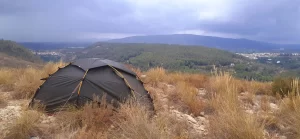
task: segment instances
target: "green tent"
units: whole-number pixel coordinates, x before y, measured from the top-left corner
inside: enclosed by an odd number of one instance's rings
[[[147,106],[153,108],[152,99],[135,73],[127,68],[123,64],[108,60],[103,60],[96,58],[89,58],[85,59],[80,59],[70,64],[63,68],[59,68],[56,72],[48,77],[43,79],[45,82],[39,87],[31,101],[30,106],[33,106],[37,101],[45,106],[46,111],[55,111],[62,106],[66,104],[73,104],[77,106],[81,106],[87,102],[91,100],[96,96],[100,98],[104,96],[106,97],[106,101],[115,105],[116,107],[121,101],[121,103],[130,98],[137,100],[138,102]]]

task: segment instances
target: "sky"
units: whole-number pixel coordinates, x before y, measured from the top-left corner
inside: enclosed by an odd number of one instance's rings
[[[0,0],[0,38],[14,40],[14,41],[55,42],[97,41],[139,35],[181,34],[191,34],[232,38],[243,38],[278,43],[300,43],[300,0]]]

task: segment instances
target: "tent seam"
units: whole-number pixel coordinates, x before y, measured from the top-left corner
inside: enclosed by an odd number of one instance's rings
[[[127,87],[131,90],[131,93],[133,96],[135,100],[136,98],[134,91],[134,90],[130,85],[126,79],[121,72],[120,73],[117,69],[110,65],[107,65],[112,68],[117,75],[123,79]]]

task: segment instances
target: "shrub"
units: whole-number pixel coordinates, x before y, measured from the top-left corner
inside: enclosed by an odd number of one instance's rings
[[[272,91],[274,95],[275,95],[279,94],[281,97],[288,96],[289,93],[293,91],[292,84],[294,79],[292,78],[281,78],[279,77],[275,79],[272,84]],[[300,86],[299,82],[298,84],[297,82],[297,86]]]

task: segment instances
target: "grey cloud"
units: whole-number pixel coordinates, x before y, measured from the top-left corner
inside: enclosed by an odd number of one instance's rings
[[[233,18],[232,16],[231,22],[225,23],[212,22],[204,23],[199,23],[197,27],[204,28],[207,30],[216,32],[231,33],[238,34],[242,36],[247,36],[254,39],[269,41],[280,41],[293,42],[298,41],[300,33],[300,1],[288,0],[275,0],[271,1],[256,1],[255,3],[247,4],[237,4],[233,13],[232,12]]]
[[[239,1],[237,0],[227,0],[232,3],[229,8],[230,10],[225,20],[213,19],[199,19],[199,13],[208,9],[205,4],[191,4],[187,6],[178,6],[169,1],[160,0],[163,1],[156,5],[140,7],[131,1],[127,0],[122,1],[118,0],[54,0],[50,1],[32,0],[21,1],[17,0],[0,0],[0,38],[5,38],[20,41],[76,41],[76,39],[86,33],[101,34],[105,33],[134,34],[168,34],[180,31],[189,30],[201,30],[206,32],[210,32],[228,34],[235,34],[242,37],[273,42],[277,41],[292,42],[300,42],[298,38],[300,34],[300,1],[288,0],[274,0],[270,1],[250,0]],[[182,5],[184,5],[186,1],[181,1]]]

